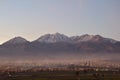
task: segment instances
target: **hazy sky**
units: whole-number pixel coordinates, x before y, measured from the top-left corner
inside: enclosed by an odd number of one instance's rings
[[[118,40],[120,40],[120,0],[0,0],[0,43],[2,43],[16,36],[21,36],[25,38],[30,41],[35,39],[39,37],[44,34],[49,33],[53,33],[57,32],[65,34],[69,36],[75,35],[90,34],[99,34],[105,37],[109,37]]]

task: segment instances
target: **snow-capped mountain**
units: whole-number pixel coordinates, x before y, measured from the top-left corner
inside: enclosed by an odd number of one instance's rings
[[[73,40],[73,41],[78,43],[79,42],[105,42],[116,43],[117,41],[109,38],[105,38],[99,35],[92,35],[84,34],[86,35],[78,36],[74,36],[70,38]]]
[[[37,39],[38,40],[32,41],[34,42],[49,43],[55,43],[59,42],[70,43],[74,43],[89,42],[105,42],[114,43],[119,42],[115,40],[110,38],[105,38],[99,35],[89,35],[87,34],[79,36],[75,36],[69,37],[63,34],[57,33],[54,34],[46,34]],[[2,44],[14,44],[23,43],[30,42],[25,39],[21,37],[16,37],[14,38],[13,38]]]
[[[17,37],[13,38],[3,44],[15,44],[24,43],[29,42],[27,40],[21,37]]]
[[[50,43],[63,42],[71,42],[71,39],[70,38],[63,34],[57,33],[53,34],[47,34],[42,36],[38,39],[35,41],[41,42]]]
[[[14,54],[18,53],[33,54],[33,56],[36,52],[38,54],[47,53],[61,53],[59,52],[66,53],[109,53],[107,52],[112,53],[120,53],[120,41],[117,41],[109,38],[105,38],[99,35],[91,35],[85,34],[87,35],[77,36],[69,37],[63,34],[57,33],[53,34],[47,34],[42,36],[36,40],[31,42],[30,42],[25,39],[21,37],[16,37],[12,39],[11,39],[3,44],[1,45],[0,46],[0,53],[3,54],[10,53]]]

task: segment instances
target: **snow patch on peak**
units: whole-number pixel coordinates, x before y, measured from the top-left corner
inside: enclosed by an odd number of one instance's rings
[[[48,43],[52,43],[61,42],[70,42],[72,40],[70,38],[63,34],[57,33],[53,34],[47,34],[42,36],[38,39],[36,41]]]
[[[113,39],[108,38],[104,38],[106,42],[109,42],[115,44],[117,41]]]
[[[84,34],[86,35],[78,36],[74,36],[70,38],[75,41],[80,42],[92,41],[96,41],[102,38],[100,35],[92,35]]]
[[[95,35],[90,35],[87,34],[80,36],[80,41],[87,41],[91,40],[94,36]]]
[[[105,38],[99,35],[92,35],[84,34],[86,35],[78,36],[74,36],[70,38],[75,42],[89,42],[87,41],[94,42],[106,42],[113,43],[113,44],[117,42],[117,41],[109,38]]]

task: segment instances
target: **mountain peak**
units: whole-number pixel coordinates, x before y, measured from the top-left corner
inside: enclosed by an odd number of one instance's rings
[[[57,32],[53,34],[57,35],[61,35],[61,33]]]
[[[87,41],[90,41],[88,40],[93,41],[98,41],[102,39],[103,39],[103,37],[99,35],[84,35],[80,37]]]
[[[71,40],[69,37],[63,34],[61,34],[57,32],[58,33],[50,34],[46,34],[37,39],[36,41],[41,42],[50,43],[63,42],[70,42]]]
[[[11,44],[22,43],[29,42],[27,40],[19,36],[17,37],[15,37],[4,43],[5,44]]]
[[[80,42],[92,41],[96,41],[102,38],[100,35],[90,35],[86,34],[79,36],[74,36],[70,38],[75,41]]]
[[[99,35],[93,35],[85,34],[81,36],[74,36],[70,38],[75,42],[105,42],[116,43],[117,41],[109,38],[105,38]]]

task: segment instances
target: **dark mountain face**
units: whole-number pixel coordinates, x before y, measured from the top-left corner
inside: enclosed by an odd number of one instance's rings
[[[119,53],[120,51],[120,46],[119,44],[118,46],[119,42],[114,44],[107,42],[83,42],[76,44],[76,45],[79,51],[85,52],[88,53]]]
[[[20,55],[22,56],[27,55],[25,56],[34,55],[45,54],[49,55],[60,54],[58,53],[62,54],[69,53],[69,54],[73,54],[77,53],[75,54],[88,53],[97,53],[95,54],[100,53],[120,53],[120,42],[118,41],[112,40],[114,39],[105,38],[99,35],[84,35],[80,36],[68,37],[62,34],[58,33],[55,34],[42,36],[41,38],[40,38],[32,42],[30,42],[25,39],[20,37],[16,37],[8,41],[0,46],[0,55]]]
[[[26,50],[30,52],[44,52],[51,53],[64,52],[75,52],[75,47],[77,46],[73,45],[75,44],[62,42],[52,43],[45,43],[37,42],[33,42],[31,43],[27,46]]]

